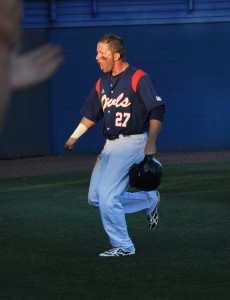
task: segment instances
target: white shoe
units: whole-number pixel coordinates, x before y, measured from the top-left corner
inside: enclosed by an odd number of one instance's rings
[[[121,256],[134,255],[135,253],[135,251],[131,252],[122,250],[121,248],[116,247],[114,248],[113,248],[100,254],[99,256],[107,257],[112,256]]]
[[[150,230],[154,230],[156,227],[158,223],[159,217],[158,218],[158,213],[157,209],[158,205],[156,205],[155,209],[147,216],[148,226]]]

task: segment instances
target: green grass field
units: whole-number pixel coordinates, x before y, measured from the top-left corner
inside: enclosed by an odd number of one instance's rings
[[[90,173],[84,172],[0,180],[0,300],[68,300],[72,299],[135,300],[191,300],[226,300],[230,298],[230,237],[229,233],[230,173],[230,163],[214,163],[210,164],[165,165],[163,181],[160,188],[161,198],[159,209],[159,226],[152,232],[148,230],[144,212],[127,215],[127,222],[130,235],[135,244],[136,256],[124,257],[102,258],[97,255],[109,246],[107,237],[102,227],[98,210],[89,207],[86,200]]]

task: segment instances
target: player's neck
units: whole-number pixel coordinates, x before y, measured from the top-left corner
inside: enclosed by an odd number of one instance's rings
[[[128,62],[124,61],[120,61],[115,65],[114,66],[114,67],[112,71],[112,76],[116,76],[125,71],[125,68],[126,70],[129,66]]]

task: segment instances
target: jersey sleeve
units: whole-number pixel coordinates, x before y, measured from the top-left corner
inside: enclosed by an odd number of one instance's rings
[[[149,118],[152,119],[161,121],[163,123],[164,116],[165,110],[165,106],[163,105],[159,105],[161,106],[158,106],[154,108],[150,111],[150,115]]]
[[[137,93],[142,102],[143,101],[146,108],[149,113],[152,109],[153,109],[159,106],[163,106],[165,105],[164,102],[160,96],[160,95],[153,80],[149,75],[144,75],[146,76],[142,76],[139,81],[137,87]]]
[[[96,123],[103,117],[103,112],[102,107],[100,101],[98,97],[98,94],[96,90],[96,87],[94,87],[91,91],[86,100],[83,106],[80,111],[83,116]]]

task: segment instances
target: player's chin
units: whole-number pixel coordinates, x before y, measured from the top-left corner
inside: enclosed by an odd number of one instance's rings
[[[108,73],[112,71],[111,70],[103,68],[102,70],[104,73]]]

